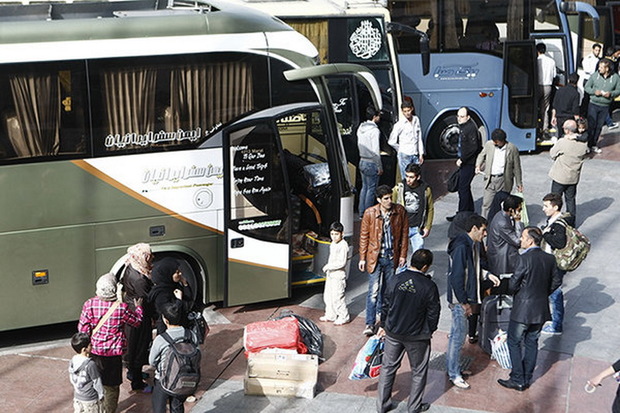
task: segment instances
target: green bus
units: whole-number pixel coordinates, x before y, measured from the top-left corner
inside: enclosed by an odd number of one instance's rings
[[[172,255],[180,260],[199,303],[221,302],[228,306],[290,297],[292,285],[321,280],[319,270],[326,259],[324,244],[316,241],[327,236],[330,222],[341,220],[349,237],[353,231],[353,196],[342,143],[327,87],[326,75],[353,72],[373,93],[376,106],[381,107],[379,86],[369,70],[358,65],[316,65],[317,50],[308,40],[277,19],[257,11],[219,1],[168,4],[159,10],[157,0],[119,2],[0,6],[0,123],[0,206],[4,217],[0,222],[1,279],[6,287],[0,293],[0,331],[76,320],[83,302],[93,294],[96,277],[111,270],[120,275],[127,247],[139,242],[148,242],[158,258]]]

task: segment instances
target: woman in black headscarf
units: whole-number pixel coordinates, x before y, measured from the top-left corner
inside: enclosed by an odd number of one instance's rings
[[[167,257],[155,262],[152,272],[152,280],[154,285],[149,294],[149,300],[155,310],[155,316],[157,332],[158,335],[165,331],[166,327],[161,316],[162,310],[165,304],[180,301],[184,311],[182,325],[187,326],[187,315],[191,307],[192,293],[191,288],[186,280],[181,273],[179,261],[171,257]]]

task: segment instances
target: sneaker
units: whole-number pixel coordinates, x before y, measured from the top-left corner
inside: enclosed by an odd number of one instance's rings
[[[470,386],[462,377],[458,377],[457,379],[451,380],[452,384],[457,387],[463,389],[469,389],[470,387]]]
[[[551,325],[546,325],[548,326],[543,327],[542,331],[540,331],[544,334],[555,335],[561,335],[562,333],[562,331],[555,330]]]
[[[591,148],[592,152],[599,154],[603,152],[602,151],[599,147],[595,146]]]
[[[319,321],[324,322],[332,322],[336,320],[331,319],[326,316],[321,316],[319,319]]]
[[[617,123],[614,122],[609,125],[608,124],[608,129],[615,129],[619,127],[618,123]]]
[[[351,320],[348,318],[344,319],[337,319],[334,323],[335,326],[340,326],[348,323]]]
[[[470,336],[468,336],[468,340],[470,344],[474,344],[478,342],[478,337],[477,335],[472,337]]]
[[[364,331],[363,330],[363,334],[367,336],[371,336],[374,335],[374,326],[371,325],[367,325]]]

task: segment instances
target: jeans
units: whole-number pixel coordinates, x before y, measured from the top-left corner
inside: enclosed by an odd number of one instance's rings
[[[408,341],[404,341],[398,340],[386,335],[385,340],[381,371],[378,386],[377,411],[383,413],[391,410],[392,406],[392,389],[396,374],[400,366],[405,352],[407,353],[411,371],[411,376],[410,391],[407,406],[407,412],[415,412],[420,408],[422,401],[423,393],[426,385],[430,352],[430,340]]]
[[[598,140],[603,126],[605,122],[606,117],[608,116],[609,110],[609,106],[601,106],[594,104],[591,101],[588,107],[588,147],[596,146]]]
[[[362,186],[359,198],[359,203],[358,210],[360,216],[363,216],[365,210],[375,204],[376,200],[375,191],[377,187],[379,179],[378,168],[375,163],[362,160],[360,160],[359,165],[360,172],[362,179]]]
[[[471,190],[471,183],[475,175],[475,165],[461,165],[459,175],[459,180],[458,191],[459,199],[458,212],[467,211],[474,211],[474,203],[473,196]]]
[[[405,266],[410,265],[412,256],[415,251],[424,247],[424,239],[420,231],[420,227],[409,227],[409,246],[407,256],[407,262]]]
[[[526,324],[520,323],[510,320],[508,330],[508,335],[507,342],[512,365],[512,370],[510,374],[510,379],[514,382],[521,385],[529,385],[531,381],[536,362],[538,350],[538,341],[543,324]],[[523,351],[521,344],[523,341]]]
[[[366,301],[366,325],[375,325],[377,315],[381,313],[382,297],[386,282],[394,275],[394,264],[392,258],[388,258],[379,256],[374,272],[368,274],[369,279],[367,296]]]
[[[549,295],[549,301],[551,309],[552,317],[552,327],[555,331],[559,332],[563,331],[564,305],[563,298],[563,293],[561,287],[559,287]]]
[[[566,211],[572,215],[573,222],[568,222],[569,224],[574,226],[576,218],[576,192],[577,184],[561,184],[557,182],[552,180],[551,192],[560,194],[561,196],[563,193],[566,207]]]
[[[452,323],[449,338],[446,362],[447,360],[447,370],[450,380],[454,380],[461,377],[460,358],[461,349],[462,349],[468,329],[468,323],[463,305],[458,303],[456,304],[450,304],[452,317]]]
[[[419,156],[417,155],[412,155],[404,154],[399,152],[397,156],[401,175],[401,179],[405,179],[405,175],[406,167],[411,163],[419,164]]]

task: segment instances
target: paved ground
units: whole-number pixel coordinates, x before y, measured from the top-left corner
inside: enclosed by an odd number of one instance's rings
[[[464,361],[473,372],[470,390],[454,389],[446,378],[444,365],[450,319],[446,308],[442,312],[439,328],[432,341],[432,359],[425,399],[433,404],[429,412],[496,412],[509,413],[532,412],[558,413],[587,412],[608,412],[617,387],[611,378],[592,395],[585,393],[583,387],[587,379],[616,360],[620,355],[617,344],[620,340],[620,331],[616,328],[620,305],[620,272],[617,255],[620,230],[619,209],[613,206],[620,197],[618,162],[620,158],[620,136],[608,134],[601,141],[604,153],[585,162],[577,196],[579,228],[592,239],[592,251],[582,267],[565,277],[566,316],[563,336],[541,338],[539,358],[532,387],[522,394],[497,386],[496,379],[507,377],[508,371],[502,369],[475,345],[465,344]],[[324,362],[320,364],[317,395],[313,400],[244,396],[242,380],[247,365],[242,347],[243,328],[247,323],[268,319],[286,308],[317,321],[322,312],[321,289],[317,287],[296,291],[292,300],[209,311],[213,326],[204,348],[203,379],[196,403],[186,403],[187,411],[196,412],[375,412],[376,380],[349,381],[348,375],[357,352],[366,340],[362,334],[366,276],[353,270],[347,288],[347,301],[354,320],[343,327],[321,324],[325,339]],[[72,394],[66,371],[72,352],[65,338],[39,347],[29,346],[0,349],[0,403],[4,411],[17,412],[70,411]],[[523,156],[525,195],[531,224],[540,224],[544,219],[540,205],[551,184],[547,175],[551,162],[546,152]],[[457,194],[448,194],[437,200],[435,224],[426,246],[435,252],[434,279],[445,296],[447,260],[446,249],[448,224],[443,217],[454,213],[457,202]],[[129,394],[126,382],[122,388],[119,412],[150,412],[150,395]],[[437,182],[452,168],[448,162],[443,161],[428,166],[435,193],[441,193]],[[394,398],[398,401],[406,400],[407,368],[403,366],[397,377]],[[480,208],[481,178],[475,177],[474,192]],[[406,412],[405,403],[399,403],[397,412]],[[352,268],[356,267],[356,256]]]

